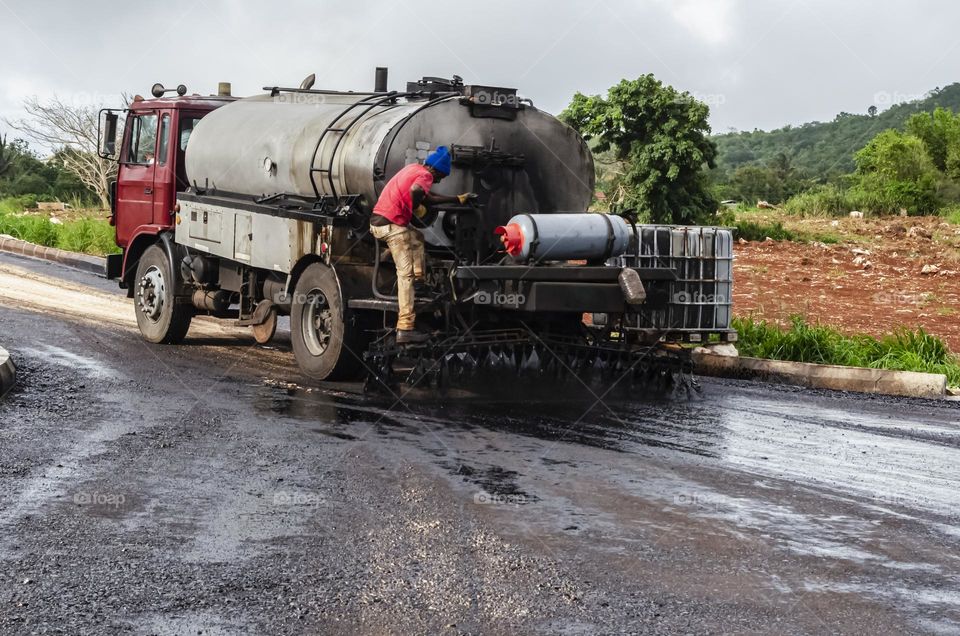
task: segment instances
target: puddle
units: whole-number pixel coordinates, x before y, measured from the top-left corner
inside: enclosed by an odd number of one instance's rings
[[[436,463],[452,475],[480,488],[479,494],[481,499],[485,496],[497,498],[512,498],[518,503],[530,503],[538,501],[539,497],[522,490],[518,484],[520,473],[494,465],[471,464],[461,461],[440,461]]]

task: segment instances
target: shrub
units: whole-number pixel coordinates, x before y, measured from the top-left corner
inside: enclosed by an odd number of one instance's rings
[[[762,241],[769,237],[774,240],[781,240],[792,241],[797,239],[797,235],[791,231],[783,227],[782,223],[778,221],[773,223],[762,223],[742,220],[733,225],[735,238],[742,238],[748,241]]]
[[[819,186],[811,190],[795,195],[786,201],[783,208],[786,213],[795,216],[810,217],[843,216],[856,209],[851,202],[851,198],[847,192],[832,184]]]

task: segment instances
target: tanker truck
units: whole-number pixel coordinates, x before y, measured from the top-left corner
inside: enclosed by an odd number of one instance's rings
[[[236,99],[224,83],[216,95],[189,95],[182,84],[173,91],[154,84],[151,98],[136,97],[125,111],[101,110],[101,155],[119,161],[117,181],[111,185],[111,219],[121,253],[108,258],[108,273],[132,299],[140,332],[148,342],[172,344],[182,342],[195,315],[213,316],[250,329],[258,343],[273,339],[279,316],[289,316],[292,351],[303,374],[319,381],[366,379],[379,386],[405,381],[440,385],[490,368],[503,375],[568,376],[594,370],[613,379],[671,378],[690,370],[684,344],[731,341],[732,237],[728,228],[638,224],[632,215],[588,212],[594,193],[595,170],[590,148],[575,131],[510,88],[464,84],[461,78],[427,78],[407,83],[405,91],[387,91],[385,69],[379,69],[373,92],[314,90],[312,75],[297,87],[264,87],[262,94]],[[396,275],[390,255],[368,232],[371,209],[390,176],[444,144],[452,154],[452,172],[433,191],[442,194],[474,192],[480,196],[472,204],[439,206],[417,221],[426,243],[428,295],[417,298],[417,323],[433,334],[429,342],[406,346],[395,343]]]

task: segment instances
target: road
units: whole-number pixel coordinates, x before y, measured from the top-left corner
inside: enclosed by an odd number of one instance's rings
[[[0,254],[0,340],[21,364],[22,384],[0,403],[0,633],[284,634],[311,633],[590,634],[639,633],[960,633],[960,411],[954,403],[853,396],[704,379],[701,396],[611,402],[563,398],[563,386],[547,398],[492,396],[446,401],[402,394],[401,399],[365,397],[353,387],[310,387],[296,372],[287,339],[260,348],[245,332],[200,320],[183,346],[151,346],[138,338],[130,303],[107,281],[47,263]]]

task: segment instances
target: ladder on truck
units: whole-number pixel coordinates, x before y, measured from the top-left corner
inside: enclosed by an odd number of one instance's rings
[[[338,196],[333,176],[334,162],[341,144],[349,131],[365,116],[375,108],[387,105],[393,105],[397,98],[405,95],[396,91],[386,93],[380,93],[368,95],[349,105],[336,116],[325,128],[318,139],[313,155],[310,172],[311,184],[318,200],[322,196],[315,177],[318,174],[325,175],[329,186],[329,193],[334,199]],[[330,153],[326,167],[317,167],[317,163],[327,136],[332,134],[337,135],[336,140]],[[353,116],[348,121],[344,118],[352,112]]]

